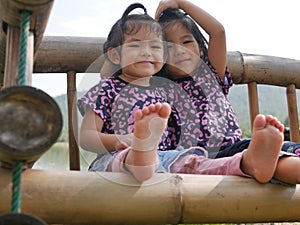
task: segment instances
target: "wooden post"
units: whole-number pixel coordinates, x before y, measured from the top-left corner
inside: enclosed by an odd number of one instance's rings
[[[291,84],[287,86],[286,90],[288,109],[289,118],[290,134],[290,139],[291,141],[300,143],[299,123],[298,118],[298,113],[296,95],[296,88],[294,84]]]
[[[4,81],[3,88],[8,87],[16,85],[17,81],[18,73],[18,56],[19,48],[18,50],[20,31],[18,27],[16,27],[8,26],[7,31],[6,55],[5,59],[4,78],[3,83]]]
[[[67,86],[68,108],[68,122],[69,144],[69,162],[70,170],[80,170],[80,161],[79,148],[77,143],[78,137],[78,132],[77,111],[76,104],[77,100],[76,83],[76,72],[74,71],[69,71],[67,74]]]
[[[253,127],[253,122],[256,116],[259,112],[258,95],[257,87],[257,83],[255,82],[250,82],[246,85],[248,85],[248,91],[249,107],[250,115],[251,131]]]
[[[12,86],[17,85],[18,75],[18,62],[19,44],[20,32],[20,28],[17,27],[13,27],[8,25],[7,32],[7,38],[6,51],[5,64],[4,83],[3,87],[8,87]],[[26,59],[26,85],[31,85],[32,81],[33,64],[34,58],[34,36],[32,32],[30,32],[28,38],[27,47],[26,52],[27,50]]]

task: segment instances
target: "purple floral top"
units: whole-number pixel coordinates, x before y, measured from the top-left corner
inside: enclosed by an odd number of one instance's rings
[[[232,78],[227,68],[226,70],[224,82],[220,77],[216,71],[209,62],[206,63],[202,62],[197,71],[193,76],[177,80],[175,80],[187,94],[192,102],[192,106],[191,109],[185,108],[184,111],[195,110],[197,119],[194,121],[190,120],[190,124],[188,126],[190,130],[189,133],[193,134],[198,133],[198,146],[205,147],[211,147],[222,146],[235,143],[237,141],[241,140],[242,131],[239,127],[235,113],[227,98],[229,90],[233,83]]]
[[[128,83],[116,76],[114,76],[101,80],[98,84],[93,87],[83,96],[78,100],[77,105],[80,112],[83,116],[88,106],[97,114],[98,114],[103,121],[103,125],[102,132],[110,134],[127,134],[133,132],[134,115],[137,110],[156,102],[169,102],[168,98],[163,85],[156,82],[149,87],[143,87]],[[159,150],[175,149],[176,144],[176,128],[173,128],[174,122],[172,122],[173,116],[171,116],[169,120],[169,125],[166,129],[163,135],[159,146]]]

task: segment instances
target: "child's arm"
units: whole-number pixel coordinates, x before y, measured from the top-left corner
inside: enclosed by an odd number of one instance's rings
[[[208,54],[209,59],[214,68],[215,68],[223,81],[226,67],[227,63],[226,48],[226,37],[224,28],[222,24],[212,16],[202,9],[196,5],[188,1],[184,0],[164,0],[160,2],[155,15],[155,18],[158,18],[161,13],[168,8],[179,8],[183,10],[194,19],[196,23],[198,23],[201,28],[209,35]]]
[[[86,150],[97,153],[104,152],[106,151],[111,152],[116,150],[120,150],[125,149],[126,145],[130,145],[133,134],[124,135],[120,135],[110,134],[101,133],[103,122],[101,118],[93,111],[89,108],[87,108],[81,126],[79,136],[79,142],[81,147]]]

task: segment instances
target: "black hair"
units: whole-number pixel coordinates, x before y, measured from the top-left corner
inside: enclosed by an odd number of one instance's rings
[[[109,48],[117,48],[121,47],[124,41],[124,34],[134,34],[138,32],[142,28],[147,27],[149,34],[153,32],[161,36],[163,41],[165,41],[165,34],[161,25],[157,21],[147,14],[147,10],[141,3],[135,3],[128,6],[124,12],[121,18],[114,24],[109,33],[106,41],[103,46],[103,52],[105,55],[106,59],[110,59],[107,56],[107,52]],[[130,14],[133,10],[139,8],[143,9],[144,14]],[[167,53],[166,48],[167,50],[166,44],[164,44],[164,50],[165,58]],[[121,74],[121,68],[117,73],[117,74]]]
[[[175,24],[180,24],[189,30],[192,35],[193,35],[199,46],[203,52],[203,55],[200,57],[205,61],[209,60],[208,59],[208,42],[201,32],[198,26],[192,18],[188,16],[185,12],[179,9],[173,9],[169,8],[171,9],[166,9],[160,16],[158,20],[158,21],[165,30],[168,26]]]

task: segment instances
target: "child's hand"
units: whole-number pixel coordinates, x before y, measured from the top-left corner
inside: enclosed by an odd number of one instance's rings
[[[175,9],[180,8],[179,4],[179,0],[161,0],[159,4],[156,11],[155,15],[155,19],[158,19],[162,12],[167,9],[169,8],[173,8]]]

